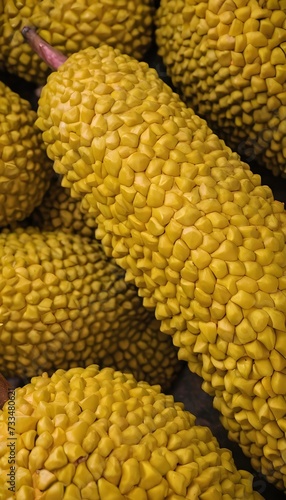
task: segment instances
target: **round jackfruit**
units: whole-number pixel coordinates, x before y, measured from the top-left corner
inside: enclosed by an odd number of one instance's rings
[[[171,0],[161,0],[155,19],[158,52],[162,57],[173,84],[189,106],[206,119],[212,128],[233,148],[249,162],[254,159],[263,164],[276,175],[280,173],[286,174],[286,129],[285,125],[286,111],[286,56],[285,52],[286,34],[286,17],[285,6],[282,1],[268,2],[234,0],[218,2],[211,0],[182,0],[178,2]]]
[[[31,107],[30,103],[0,81],[0,227],[22,220],[29,216],[36,206],[40,204],[45,193],[49,186],[50,179],[54,174],[51,161],[47,156],[41,133],[35,125],[37,114]]]
[[[253,491],[251,474],[243,470],[237,470],[230,451],[220,447],[209,429],[195,424],[195,417],[184,409],[183,404],[174,402],[173,396],[161,394],[159,386],[151,386],[144,382],[137,383],[133,376],[108,368],[101,370],[95,365],[87,367],[56,371],[50,378],[45,373],[40,377],[34,377],[29,384],[16,390],[0,412],[0,486],[3,500],[11,500],[16,497],[42,500],[88,499],[93,500],[183,500],[199,498],[203,500],[226,499],[261,500],[261,495]],[[15,433],[9,436],[9,408],[14,408],[15,422]],[[9,457],[13,456],[14,461],[9,466]],[[14,485],[14,493],[7,489]]]
[[[81,199],[78,200],[70,196],[70,192],[67,188],[61,187],[60,178],[57,177],[51,184],[40,205],[36,208],[28,219],[29,225],[36,226],[42,231],[52,231],[60,229],[61,231],[69,233],[71,232],[78,233],[85,237],[94,238],[95,234],[96,224],[93,215],[84,211]]]
[[[118,48],[122,51],[135,57],[141,59],[150,47],[153,33],[153,21],[155,10],[152,0],[135,0],[131,2],[127,0],[76,0],[33,0],[20,2],[13,0],[4,0],[1,13],[0,6],[0,67],[25,79],[41,85],[45,82],[49,69],[24,41],[20,30],[27,24],[37,27],[42,37],[67,55],[71,54],[89,46],[96,46],[105,43]]]
[[[179,347],[179,357],[187,361],[190,369],[203,378],[203,388],[212,395],[231,439],[237,441],[255,469],[260,470],[279,488],[286,488],[284,441],[286,414],[285,389],[286,372],[285,325],[286,297],[286,215],[283,204],[275,200],[269,187],[261,185],[260,176],[252,173],[249,166],[218,137],[158,76],[155,70],[107,46],[90,48],[73,55],[50,76],[40,96],[37,121],[56,171],[63,176],[62,182],[74,193],[81,196],[96,218],[98,236],[107,252],[126,272],[126,279],[135,283],[146,307],[155,309],[156,318],[161,320],[161,330],[172,336],[174,344]]]
[[[5,230],[0,235],[0,371],[7,376],[30,377],[53,369],[85,365],[95,362],[103,366],[110,366],[133,373],[137,378],[158,383],[168,388],[183,365],[177,358],[177,349],[172,344],[172,339],[159,331],[160,322],[154,319],[153,313],[145,309],[134,285],[125,283],[124,272],[114,262],[106,257],[99,242],[73,234],[68,235],[61,231],[41,232],[34,227],[18,228],[13,232]]]

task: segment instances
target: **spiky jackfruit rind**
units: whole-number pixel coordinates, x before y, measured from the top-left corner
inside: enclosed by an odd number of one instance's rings
[[[44,195],[48,189],[50,180],[53,174],[52,163],[46,154],[45,147],[39,130],[35,125],[37,114],[32,108],[29,102],[0,81],[0,227],[6,226],[12,223],[23,220],[29,216],[36,206],[40,204]]]
[[[174,86],[187,102],[200,116],[204,116],[210,125],[229,145],[240,153],[249,162],[254,160],[263,164],[276,175],[281,174],[286,175],[286,130],[285,126],[286,110],[286,73],[285,68],[286,20],[285,5],[279,0],[275,2],[267,2],[236,0],[218,2],[214,0],[186,0],[177,2],[172,0],[162,0],[155,16],[157,46]]]
[[[86,212],[82,207],[82,200],[71,197],[68,189],[61,186],[61,181],[59,177],[56,177],[51,184],[41,203],[33,212],[27,221],[29,225],[35,226],[44,231],[51,231],[60,229],[61,231],[69,233],[73,232],[81,235],[85,237],[94,238],[95,234],[96,224],[93,215]]]
[[[0,67],[11,73],[16,74],[26,80],[42,85],[45,81],[50,70],[22,39],[21,30],[25,24],[32,25],[38,29],[40,35],[47,41],[67,55],[71,54],[89,46],[97,46],[105,42],[141,60],[151,45],[153,30],[153,21],[155,10],[152,0],[113,1],[100,0],[96,1],[47,0],[23,2],[17,2],[13,0],[6,0],[3,6],[3,11],[0,15]]]
[[[260,470],[282,490],[286,483],[283,443],[286,417],[285,388],[285,324],[286,216],[283,204],[275,200],[269,187],[261,185],[261,179],[211,131],[204,120],[195,115],[159,77],[155,70],[106,46],[96,50],[91,48],[70,57],[49,79],[40,97],[37,121],[56,171],[63,176],[63,182],[76,196],[81,195],[86,206],[93,209],[98,227],[97,234],[105,249],[126,271],[126,279],[135,283],[146,307],[154,307],[162,330],[173,337],[173,343],[179,347],[179,357],[187,361],[191,370],[204,378],[203,388],[215,397],[214,402],[232,439],[239,442],[245,454],[249,456],[255,469]],[[75,90],[80,97],[75,105],[73,99]]]
[[[262,500],[261,495],[253,491],[251,473],[236,469],[231,452],[224,448],[220,448],[216,439],[208,428],[196,425],[194,416],[185,410],[183,405],[174,401],[173,396],[161,394],[159,386],[151,386],[144,382],[138,382],[130,375],[108,368],[101,370],[95,364],[84,369],[77,367],[68,371],[58,370],[49,378],[46,374],[32,379],[30,384],[16,390],[13,396],[15,404],[15,438],[17,445],[15,460],[15,474],[16,494],[20,497],[44,499],[84,498],[94,500],[148,499],[153,500],[194,498],[199,497],[203,500],[226,497],[247,500]],[[8,440],[9,403],[6,403],[0,413],[0,433],[1,439],[0,456],[0,485],[4,500],[14,498],[8,490],[9,451]]]
[[[93,362],[131,372],[137,377],[152,383],[156,381],[164,387],[169,387],[183,365],[177,358],[177,348],[173,346],[171,338],[160,332],[160,322],[154,319],[153,312],[145,309],[135,287],[124,280],[124,271],[105,255],[99,242],[76,234],[67,234],[59,230],[45,232],[33,227],[18,228],[13,232],[5,230],[0,235],[0,281],[1,285],[0,304],[0,371],[6,376],[32,377],[45,371],[50,373],[57,368],[66,369],[75,366],[85,366]]]

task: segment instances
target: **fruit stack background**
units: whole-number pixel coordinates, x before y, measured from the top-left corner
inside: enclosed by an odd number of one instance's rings
[[[251,467],[249,461],[242,453],[238,446],[234,443],[228,440],[226,431],[221,425],[219,421],[219,415],[212,405],[212,398],[202,391],[201,386],[202,379],[191,373],[187,367],[169,390],[176,400],[184,403],[186,409],[190,411],[197,416],[197,424],[209,426],[222,447],[226,447],[232,450],[237,467],[251,471],[254,475],[254,488],[261,493],[266,500],[280,500],[285,499],[285,494],[279,491],[266,482],[261,475],[257,474]],[[286,179],[274,177],[269,170],[256,163],[254,159],[250,164],[252,171],[261,175],[262,179],[262,184],[267,184],[272,189],[276,200],[286,202]],[[19,92],[22,96],[30,101],[35,108],[36,104],[35,87],[32,82],[26,82],[13,75],[4,72],[0,74],[0,80],[5,81],[14,90]],[[170,79],[167,74],[163,61],[158,55],[155,43],[154,42],[144,58],[149,64],[157,70],[160,77],[170,84]]]
[[[176,401],[181,401],[185,404],[185,409],[197,416],[197,425],[205,425],[209,427],[214,435],[218,440],[221,447],[226,447],[232,451],[237,468],[248,470],[254,475],[254,489],[261,493],[265,500],[285,500],[285,496],[284,492],[278,490],[273,486],[265,481],[265,479],[252,468],[248,458],[244,456],[238,445],[228,439],[226,430],[224,429],[219,420],[219,413],[212,407],[212,398],[201,389],[201,378],[190,372],[186,366],[176,381],[167,392],[173,395]],[[252,160],[251,165],[252,171],[261,175],[262,179],[262,184],[268,185],[273,191],[275,199],[286,203],[286,179],[274,177],[270,171],[253,161]],[[36,105],[36,98],[34,93],[35,87],[33,84],[20,80],[15,76],[0,72],[0,80],[4,81],[12,87],[15,91],[19,91],[23,97],[30,100],[35,107]],[[164,64],[161,58],[157,53],[157,48],[154,43],[144,58],[150,65],[156,69],[160,77],[170,84],[170,79],[167,74]]]

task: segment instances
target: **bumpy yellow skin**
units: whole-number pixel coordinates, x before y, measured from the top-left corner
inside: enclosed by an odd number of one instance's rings
[[[231,439],[238,441],[255,468],[261,471],[281,489],[286,485],[285,467],[286,385],[286,331],[285,322],[286,300],[286,218],[283,204],[274,200],[271,188],[261,185],[260,178],[208,128],[206,122],[194,114],[146,63],[140,63],[104,45],[97,50],[91,48],[70,57],[49,79],[40,97],[37,121],[56,171],[63,175],[63,183],[76,196],[82,195],[84,208],[93,212],[98,226],[97,233],[106,251],[127,271],[126,279],[135,283],[146,307],[154,309],[163,331],[172,336],[179,349],[179,358],[187,360],[191,370],[204,378],[203,388],[212,395]]]
[[[32,379],[30,384],[16,390],[0,412],[0,487],[3,500],[11,500],[16,497],[7,489],[11,486],[11,476],[7,476],[10,467],[15,466],[14,482],[17,498],[27,500],[89,500],[183,500],[199,498],[203,500],[239,499],[244,500],[261,500],[262,496],[252,490],[252,475],[245,471],[236,469],[230,450],[220,448],[209,428],[195,425],[195,417],[184,409],[183,404],[174,402],[173,397],[162,394],[159,386],[151,386],[144,382],[137,383],[133,377],[110,368],[99,370],[98,366],[92,365],[85,369],[77,367],[68,371],[58,370],[49,378],[46,374]],[[10,451],[8,443],[18,442],[13,464],[8,463]],[[15,424],[9,424],[9,410],[15,416]],[[7,440],[10,431],[11,441]]]
[[[0,228],[24,219],[41,203],[43,197],[49,186],[50,179],[53,175],[52,161],[47,157],[44,144],[39,129],[35,127],[36,113],[31,107],[30,103],[11,90],[8,86],[0,81]]]
[[[153,0],[76,0],[28,0],[19,2],[15,0],[5,0],[0,8],[0,67],[25,79],[41,85],[45,82],[50,70],[23,40],[21,29],[26,25],[35,27],[41,36],[59,50],[68,55],[90,46],[97,46],[105,42],[138,59],[142,59],[151,44],[153,29],[153,22],[155,11]]]
[[[201,116],[206,118],[213,129],[218,131],[219,135],[249,161],[256,159],[261,162],[276,175],[280,173],[286,176],[286,73],[285,68],[286,18],[285,5],[281,0],[264,2],[239,0],[179,0],[161,0],[156,16],[156,41],[161,55],[174,85],[190,106]]]
[[[80,234],[85,237],[94,238],[95,234],[96,224],[93,215],[86,212],[82,209],[81,203],[81,199],[78,200],[70,196],[69,189],[62,187],[60,182],[60,178],[55,178],[51,184],[41,203],[33,212],[27,221],[30,225],[35,226],[44,231],[53,231],[59,229],[64,232],[70,233],[72,232]]]
[[[75,366],[85,366],[93,362],[131,372],[139,379],[169,387],[182,365],[177,356],[177,349],[172,344],[172,340],[160,331],[160,322],[154,319],[153,313],[145,309],[134,285],[127,284],[124,279],[124,271],[105,255],[99,242],[73,234],[68,235],[61,231],[44,232],[31,227],[0,234],[0,372],[7,376],[29,377],[59,368],[65,369]]]

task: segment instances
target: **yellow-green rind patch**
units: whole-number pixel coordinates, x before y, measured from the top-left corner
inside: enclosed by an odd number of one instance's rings
[[[44,231],[52,231],[60,229],[61,231],[69,233],[73,232],[80,234],[85,237],[94,238],[95,234],[96,224],[93,215],[86,212],[82,207],[82,203],[81,199],[72,198],[68,189],[61,186],[59,177],[52,182],[41,203],[32,213],[28,220],[29,225],[35,226]]]
[[[41,202],[43,197],[49,186],[50,180],[53,175],[52,163],[47,156],[40,130],[35,125],[37,114],[31,107],[30,103],[8,87],[0,81],[0,228],[27,218],[31,213]]]
[[[286,20],[285,4],[281,1],[267,2],[236,0],[218,2],[214,0],[186,0],[182,1],[162,0],[156,14],[156,40],[159,52],[175,87],[185,100],[200,116],[204,116],[210,125],[229,145],[240,153],[249,162],[255,160],[263,164],[276,175],[280,173],[286,176],[286,72],[285,68]]]

